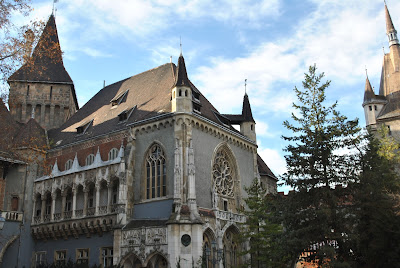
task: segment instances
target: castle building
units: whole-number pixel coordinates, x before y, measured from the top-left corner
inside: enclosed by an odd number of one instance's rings
[[[370,127],[372,131],[376,131],[381,125],[385,125],[389,129],[389,134],[393,136],[396,140],[400,141],[400,45],[396,30],[393,23],[387,6],[385,2],[386,31],[389,41],[389,47],[390,51],[384,55],[382,67],[381,77],[379,90],[379,94],[376,95],[367,75],[365,87],[364,100],[362,105],[364,109],[365,118],[367,127]]]
[[[237,267],[249,257],[239,255],[240,250],[248,245],[239,244],[234,238],[245,221],[242,211],[245,207],[246,188],[257,178],[268,192],[276,192],[277,179],[257,152],[256,129],[248,94],[244,95],[241,114],[221,114],[189,79],[182,52],[176,64],[168,63],[104,87],[79,110],[72,81],[63,65],[54,16],[50,17],[42,36],[32,55],[35,65],[31,67],[24,65],[10,77],[10,113],[6,120],[18,125],[34,125],[34,129],[42,131],[47,142],[46,159],[36,164],[37,176],[30,175],[27,186],[18,188],[25,193],[22,197],[26,200],[24,209],[19,211],[27,221],[19,223],[23,228],[19,237],[27,237],[23,251],[17,251],[26,257],[20,267],[36,267],[45,263],[66,263],[69,259],[78,263],[92,265],[132,267]],[[17,244],[13,241],[1,249],[0,257],[11,261]],[[41,53],[50,43],[55,47],[56,61]],[[13,175],[3,176],[5,181],[14,180]],[[240,125],[240,132],[233,126]],[[19,165],[31,165],[25,162]]]

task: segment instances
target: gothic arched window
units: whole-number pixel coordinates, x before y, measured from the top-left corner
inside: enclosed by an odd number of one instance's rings
[[[166,196],[166,166],[165,155],[163,150],[159,144],[154,144],[149,150],[145,160],[145,187],[146,191],[145,194],[145,198],[148,199]]]
[[[230,197],[234,197],[234,192],[235,170],[232,161],[230,161],[230,157],[225,149],[220,149],[216,154],[214,159],[212,173],[214,185],[216,193],[225,196]]]

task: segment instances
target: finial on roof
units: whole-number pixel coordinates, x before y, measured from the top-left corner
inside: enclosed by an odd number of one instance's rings
[[[365,65],[365,69],[366,75],[368,77],[367,67]]]
[[[180,56],[182,56],[182,40],[180,35]]]
[[[245,95],[247,95],[247,79],[245,79]]]
[[[53,3],[52,14],[54,17],[56,9],[55,8],[55,3],[59,2],[57,1],[59,0],[53,0]]]

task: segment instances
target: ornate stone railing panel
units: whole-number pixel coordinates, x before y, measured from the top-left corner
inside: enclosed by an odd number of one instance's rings
[[[229,221],[241,223],[243,223],[247,220],[246,219],[245,215],[235,213],[228,211],[216,210],[215,213],[217,219]]]
[[[99,215],[103,215],[107,214],[107,210],[108,206],[99,206]]]
[[[94,216],[95,214],[95,208],[93,207],[89,208],[87,208],[87,216]]]
[[[79,218],[82,217],[83,217],[83,209],[78,209],[76,210],[75,211],[75,217]]]
[[[64,219],[71,219],[72,217],[72,211],[68,211],[64,212]]]

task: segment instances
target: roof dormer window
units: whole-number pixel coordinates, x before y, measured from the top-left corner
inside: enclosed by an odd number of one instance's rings
[[[75,129],[77,129],[77,134],[84,134],[92,123],[93,122],[93,118],[92,120],[88,122],[83,124]]]
[[[112,105],[112,106],[116,106],[126,101],[126,100],[128,93],[129,89],[127,90],[123,92],[122,92],[115,97],[110,101]]]
[[[136,108],[138,106],[134,106],[133,108],[126,110],[125,110],[118,115],[119,122],[123,122],[129,119],[131,115]]]

